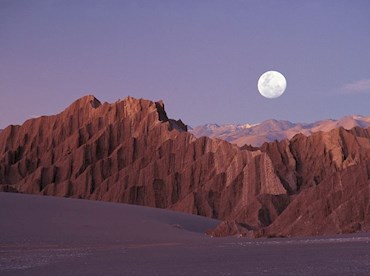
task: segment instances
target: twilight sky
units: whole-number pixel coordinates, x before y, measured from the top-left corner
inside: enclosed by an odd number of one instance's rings
[[[193,126],[206,123],[256,123],[271,118],[289,120],[295,122],[309,122],[321,119],[336,118],[352,114],[370,115],[370,0],[324,0],[320,1],[246,0],[116,0],[0,0],[0,129],[12,124],[19,124],[34,116],[59,113],[76,99],[87,94],[92,94],[102,101],[112,102],[130,96],[155,100],[163,99],[169,116]],[[284,74],[288,83],[286,92],[279,99],[264,99],[257,91],[257,81],[260,75],[269,70],[277,70]]]

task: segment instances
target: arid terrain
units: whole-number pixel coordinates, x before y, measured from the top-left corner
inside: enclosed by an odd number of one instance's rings
[[[203,217],[165,210],[130,205],[63,198],[7,193],[0,193],[0,275],[7,275],[367,275],[370,268],[370,234],[342,235],[314,238],[310,237],[291,238],[255,239],[231,237],[225,238],[213,238],[205,235],[204,231],[217,225],[218,221]]]
[[[163,103],[129,97],[111,104],[101,102],[93,96],[85,96],[72,104],[61,113],[53,116],[44,116],[29,120],[20,126],[10,125],[0,133],[0,191],[67,197],[133,204],[179,211],[220,220],[220,224],[206,232],[212,236],[240,235],[250,237],[279,237],[329,235],[368,231],[370,227],[370,137],[369,128],[356,127],[348,130],[341,127],[325,132],[320,131],[308,136],[297,134],[291,139],[265,143],[259,148],[248,146],[239,147],[222,140],[205,137],[197,138],[187,131],[187,127],[183,122],[168,118]]]
[[[242,147],[246,144],[258,147],[267,142],[273,142],[276,140],[291,139],[295,135],[300,133],[309,136],[315,132],[322,131],[326,132],[336,128],[342,127],[348,130],[357,127],[366,128],[370,126],[370,117],[368,117],[357,115],[350,115],[342,118],[338,120],[328,119],[311,123],[293,123],[289,121],[277,120],[271,119],[255,124],[208,124],[197,126],[189,131],[197,137],[206,136],[212,138],[219,138]]]

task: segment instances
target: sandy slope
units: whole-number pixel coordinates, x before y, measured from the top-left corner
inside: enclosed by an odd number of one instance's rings
[[[349,274],[365,275],[370,269],[370,235],[339,236],[330,238],[270,239],[255,240],[235,238],[218,239],[205,236],[204,231],[214,226],[219,222],[207,218],[163,210],[129,205],[61,198],[4,193],[0,193],[0,275],[197,275],[201,274],[212,275],[242,275],[277,274],[281,273],[290,275]]]

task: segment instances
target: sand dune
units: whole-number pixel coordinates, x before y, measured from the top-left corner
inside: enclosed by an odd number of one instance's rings
[[[327,238],[267,239],[212,238],[203,234],[204,231],[216,225],[218,221],[202,217],[164,210],[130,205],[52,197],[5,193],[0,193],[0,275],[260,275],[264,274],[313,275],[327,274],[340,275],[349,274],[366,275],[370,268],[370,236],[365,234],[338,236]]]
[[[2,220],[1,225],[2,233],[0,241],[32,243],[42,242],[48,240],[57,240],[64,243],[97,244],[114,244],[121,242],[145,244],[177,241],[185,241],[189,238],[203,236],[205,231],[217,225],[219,221],[199,216],[159,209],[140,206],[66,198],[33,196],[24,194],[0,193],[1,209],[0,213]]]

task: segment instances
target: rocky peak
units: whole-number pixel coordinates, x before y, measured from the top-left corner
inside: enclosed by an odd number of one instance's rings
[[[332,234],[343,231],[353,231],[370,229],[369,189],[370,179],[370,129],[355,128],[350,130],[338,128],[328,132],[318,132],[310,136],[298,134],[292,138],[265,144],[259,148],[247,146],[240,148],[223,140],[204,137],[196,139],[194,135],[186,132],[186,125],[181,122],[168,118],[162,101],[157,102],[129,97],[111,104],[101,103],[93,96],[87,96],[78,100],[59,114],[29,120],[20,126],[10,126],[0,133],[0,191],[10,191],[129,203],[176,210],[226,220],[211,234],[217,236],[237,233],[248,236]]]

